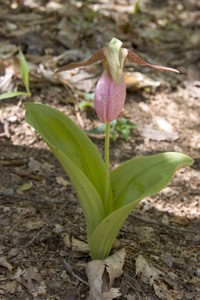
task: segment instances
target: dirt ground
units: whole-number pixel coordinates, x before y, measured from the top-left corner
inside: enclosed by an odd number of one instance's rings
[[[85,265],[90,259],[84,244],[78,242],[86,242],[86,227],[76,195],[65,173],[42,140],[24,120],[24,101],[39,101],[57,108],[69,115],[82,129],[90,129],[99,125],[93,108],[89,107],[83,108],[79,105],[94,89],[102,68],[99,64],[54,75],[54,70],[65,63],[86,59],[91,53],[107,44],[114,35],[124,42],[124,46],[134,51],[142,57],[153,63],[177,68],[181,74],[161,73],[151,69],[128,63],[125,71],[127,86],[127,97],[126,104],[121,116],[137,124],[137,128],[133,129],[127,142],[120,135],[117,140],[111,143],[111,164],[114,166],[136,155],[146,155],[167,151],[178,151],[191,156],[195,161],[194,166],[179,170],[167,188],[157,195],[143,200],[136,210],[132,212],[118,236],[118,244],[126,249],[127,254],[123,274],[114,284],[119,287],[122,294],[119,300],[153,300],[157,299],[172,300],[200,300],[200,136],[200,123],[199,119],[200,107],[200,2],[195,0],[167,1],[140,0],[139,10],[134,11],[134,1],[125,0],[111,1],[84,1],[44,0],[0,1],[0,92],[17,89],[24,90],[20,76],[17,56],[19,44],[26,57],[30,70],[31,98],[21,97],[0,101],[0,294],[0,299],[35,299],[68,300],[87,299],[89,289],[85,272]],[[104,143],[102,135],[91,135],[92,139],[102,153]],[[138,272],[138,265],[143,266]]]

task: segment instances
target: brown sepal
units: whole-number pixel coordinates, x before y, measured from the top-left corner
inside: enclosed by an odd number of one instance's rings
[[[75,63],[71,63],[63,66],[56,70],[55,73],[57,73],[73,69],[79,67],[87,66],[98,61],[103,59],[105,55],[104,54],[104,48],[102,48],[100,49],[93,54],[88,60],[80,62]]]
[[[162,66],[154,65],[144,61],[144,60],[137,55],[133,52],[129,50],[128,49],[128,53],[127,58],[131,61],[139,65],[141,65],[148,66],[160,71],[169,71],[177,73],[181,73],[179,71],[173,68],[166,67]]]

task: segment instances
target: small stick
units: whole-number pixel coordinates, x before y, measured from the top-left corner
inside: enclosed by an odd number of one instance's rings
[[[167,225],[159,222],[146,219],[136,215],[132,215],[131,218],[138,220],[147,224],[149,224],[159,226],[167,229],[173,231],[184,232],[197,234],[198,232],[199,231],[189,229],[181,228],[180,227],[176,228],[175,227],[171,225]]]
[[[76,279],[84,284],[88,286],[89,285],[88,282],[87,282],[74,273],[74,272],[70,264],[68,263],[67,262],[64,258],[63,261],[62,259],[65,268],[67,272],[71,275]]]

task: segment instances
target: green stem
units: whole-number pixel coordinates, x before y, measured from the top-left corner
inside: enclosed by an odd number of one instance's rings
[[[109,167],[110,169],[109,155],[109,151],[110,133],[110,123],[108,122],[106,123],[105,140],[104,156],[106,172],[105,185],[105,209],[107,213],[111,212],[112,210],[112,205],[110,191],[110,172]]]
[[[110,133],[110,124],[108,121],[106,124],[105,139],[104,159],[105,159],[106,172],[109,173],[109,164],[110,166],[109,159],[109,149]]]

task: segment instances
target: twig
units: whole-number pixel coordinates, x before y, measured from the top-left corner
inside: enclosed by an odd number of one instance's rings
[[[178,227],[180,228],[176,228],[173,226],[164,224],[159,222],[153,221],[146,219],[143,218],[136,215],[132,215],[131,217],[147,224],[155,225],[158,226],[163,227],[169,230],[176,231],[181,232],[179,231],[184,232],[192,233],[196,234],[200,232],[198,231],[187,229],[182,228]]]
[[[50,201],[41,199],[37,198],[29,197],[27,196],[25,197],[21,195],[14,194],[10,194],[2,192],[0,192],[0,197],[11,198],[15,199],[19,199],[21,202],[21,200],[26,201],[36,202],[48,204],[61,204],[65,202],[66,201],[68,200],[65,199],[56,200]]]
[[[64,258],[63,261],[62,259],[65,268],[67,272],[71,275],[76,279],[84,284],[88,286],[89,285],[88,282],[87,282],[74,273],[74,272],[70,264],[69,263],[68,264]]]

